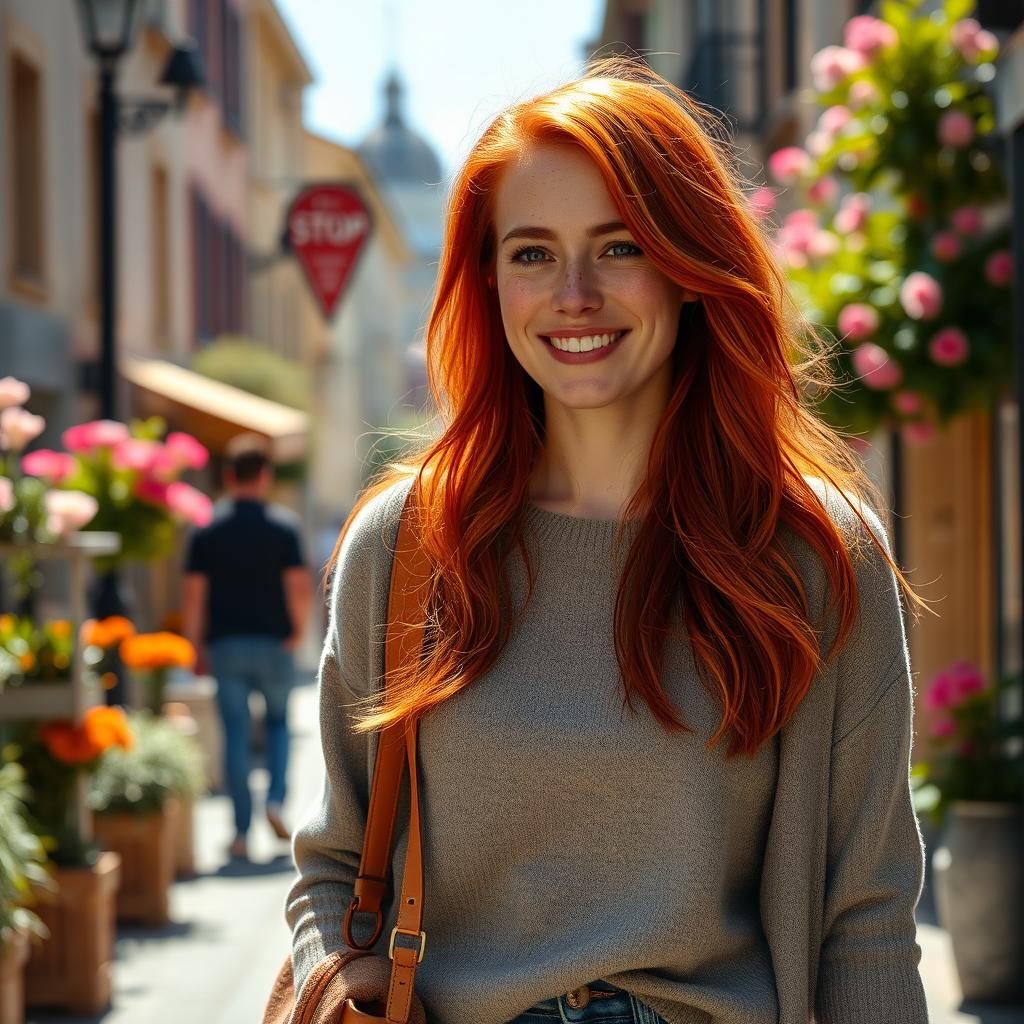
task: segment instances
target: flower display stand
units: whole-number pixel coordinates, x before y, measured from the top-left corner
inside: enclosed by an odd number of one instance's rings
[[[0,944],[0,1024],[24,1024],[24,971],[29,953],[29,938],[25,933],[14,930],[7,939]]]
[[[105,849],[115,851],[121,859],[121,882],[116,899],[117,920],[138,922],[153,926],[163,926],[170,920],[169,903],[170,888],[174,880],[176,808],[168,801],[161,812],[142,815],[124,814],[94,814],[94,832],[96,839]]]
[[[115,931],[115,902],[120,873],[120,858],[116,852],[103,851],[94,867],[58,868],[55,873],[56,893],[42,892],[34,909],[50,932],[49,938],[30,952],[25,975],[25,1001],[28,1006],[58,1007],[83,1016],[96,1015],[110,1004],[112,986],[111,971]]]

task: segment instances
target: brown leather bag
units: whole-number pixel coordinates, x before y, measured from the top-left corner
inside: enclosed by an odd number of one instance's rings
[[[343,1024],[408,1024],[413,1009],[415,972],[424,955],[426,938],[422,928],[423,875],[416,752],[416,722],[407,727],[397,722],[380,733],[359,870],[343,925],[343,937],[349,949],[328,954],[307,977],[297,1004],[290,955],[278,971],[265,1011],[263,1024],[313,1024],[314,1020]],[[390,581],[385,656],[385,681],[400,666],[419,656],[423,640],[429,567],[419,547],[411,521],[416,485],[412,486],[400,522]],[[388,953],[391,965],[386,998],[376,998],[354,979],[339,1013],[319,1004],[329,987],[342,970],[359,959],[371,957],[371,949],[383,930],[382,900],[386,892],[395,820],[405,761],[410,775],[410,819],[408,844],[396,927],[392,930]],[[351,925],[355,913],[371,913],[376,919],[372,936],[362,945],[353,940]],[[399,935],[416,942],[414,946],[397,944]]]

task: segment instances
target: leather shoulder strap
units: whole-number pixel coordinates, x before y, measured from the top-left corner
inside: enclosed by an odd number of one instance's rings
[[[418,811],[418,793],[415,784],[415,725],[407,731],[403,723],[397,723],[381,731],[371,788],[364,842],[353,896],[344,918],[343,937],[352,949],[371,949],[383,930],[382,901],[387,888],[392,841],[400,789],[406,760],[411,757],[412,815],[405,876],[414,868],[419,877],[415,910],[419,914],[422,901],[422,869]],[[407,497],[400,522],[392,566],[388,603],[385,655],[385,686],[397,668],[418,655],[422,648],[426,614],[427,585],[430,578],[429,565],[419,546],[414,523],[417,486],[415,482]],[[352,917],[355,912],[374,913],[376,921],[372,936],[364,943],[356,942],[352,934]],[[404,932],[406,922],[400,917],[399,926]]]

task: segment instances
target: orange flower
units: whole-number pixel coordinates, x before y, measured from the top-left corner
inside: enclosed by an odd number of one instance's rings
[[[90,619],[82,625],[82,639],[85,644],[106,649],[116,645],[126,638],[135,635],[135,628],[129,619],[122,616],[109,616],[100,620]]]
[[[149,634],[137,634],[122,641],[119,649],[120,655],[125,664],[132,668],[145,670],[172,667],[190,667],[194,664],[196,655],[192,644],[185,638],[171,632],[158,632]]]
[[[93,743],[105,750],[112,746],[118,746],[129,750],[135,742],[126,715],[119,707],[98,706],[90,709],[85,714],[82,727]]]
[[[70,765],[88,765],[113,745],[129,749],[134,741],[126,716],[120,708],[100,706],[88,710],[79,726],[66,720],[49,723],[40,729],[40,736],[51,755],[56,759]]]
[[[53,635],[60,638],[65,638],[71,635],[71,624],[69,620],[53,620],[48,623],[49,628]]]
[[[15,615],[8,613],[0,615],[0,631],[6,632],[12,630],[15,624]]]
[[[36,662],[34,654],[30,651],[25,651],[19,658],[19,665],[23,671],[30,671],[34,666]]]

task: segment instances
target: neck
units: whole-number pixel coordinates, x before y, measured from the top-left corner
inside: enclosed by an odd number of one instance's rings
[[[656,380],[629,399],[604,408],[574,409],[545,396],[545,448],[531,479],[530,500],[553,511],[586,518],[622,519],[626,505],[639,487],[646,472],[651,445],[668,400],[668,379],[663,383]]]

